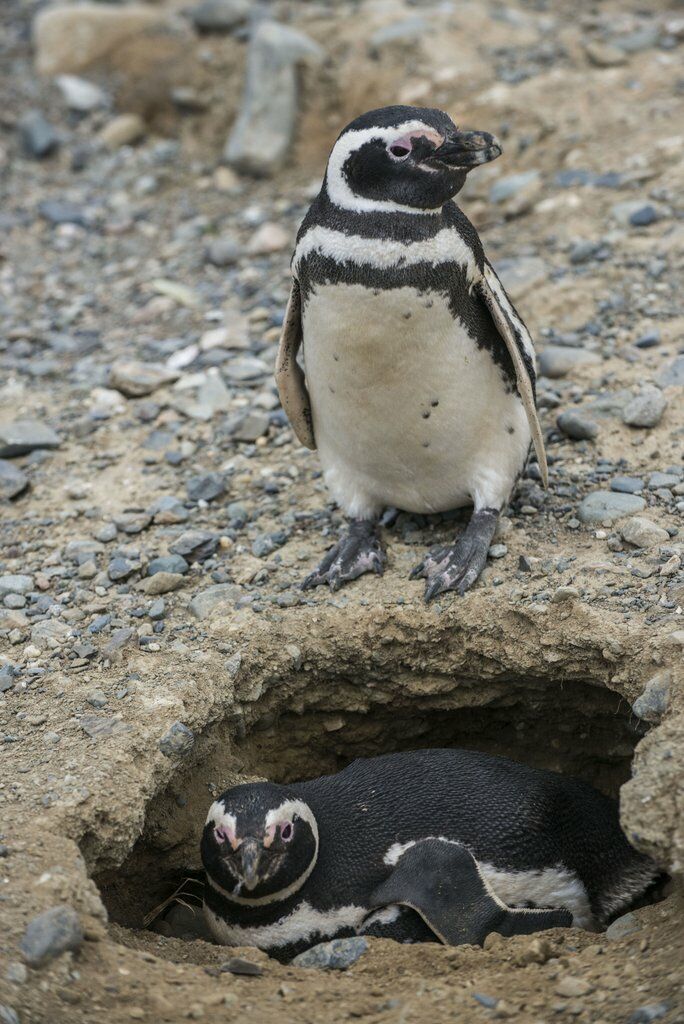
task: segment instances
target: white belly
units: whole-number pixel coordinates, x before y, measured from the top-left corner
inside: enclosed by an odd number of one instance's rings
[[[373,292],[359,285],[317,285],[305,304],[303,324],[306,376],[311,399],[316,439],[326,482],[336,500],[350,516],[371,516],[389,505],[420,513],[444,511],[473,501],[479,507],[501,507],[508,497],[528,451],[531,436],[522,404],[516,393],[506,391],[501,372],[485,349],[479,349],[462,325],[454,319],[443,297],[409,288]]]

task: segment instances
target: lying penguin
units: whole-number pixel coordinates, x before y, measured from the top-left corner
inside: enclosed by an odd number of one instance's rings
[[[460,131],[446,114],[436,109],[393,106],[363,114],[344,129],[331,151],[322,188],[301,225],[292,262],[293,281],[277,358],[276,379],[283,407],[300,442],[318,451],[329,491],[351,521],[348,531],[303,583],[306,588],[328,583],[332,590],[368,571],[382,574],[386,558],[378,532],[378,517],[386,506],[429,515],[470,504],[475,508],[464,534],[456,543],[427,554],[411,575],[426,577],[426,600],[450,589],[463,594],[476,580],[484,567],[501,509],[508,500],[534,442],[542,482],[546,485],[547,471],[542,435],[535,408],[535,366],[532,339],[487,258],[476,230],[453,201],[471,169],[499,157],[502,148],[490,133]],[[295,358],[303,343],[306,373]]]
[[[319,941],[364,932],[401,941],[440,941],[447,944],[482,943],[490,931],[510,936],[563,925],[597,929],[646,890],[659,871],[653,861],[630,846],[620,828],[616,803],[582,782],[505,759],[465,750],[445,749],[397,753],[354,762],[338,774],[287,785],[256,783],[229,788],[210,808],[200,844],[206,875],[204,914],[215,940],[226,945],[254,945],[284,961]]]

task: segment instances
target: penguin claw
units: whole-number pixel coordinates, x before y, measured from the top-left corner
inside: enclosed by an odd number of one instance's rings
[[[425,600],[427,604],[440,594],[449,591],[454,591],[462,597],[476,582],[485,566],[489,547],[496,525],[498,514],[495,510],[484,509],[474,513],[463,536],[454,544],[428,552],[423,560],[411,573],[411,579],[421,577],[426,579]]]
[[[300,586],[304,591],[327,583],[332,592],[339,590],[344,583],[351,581],[368,572],[373,572],[379,576],[383,575],[386,561],[386,556],[373,524],[365,524],[353,523],[348,533],[325,555],[317,569],[306,577]]]

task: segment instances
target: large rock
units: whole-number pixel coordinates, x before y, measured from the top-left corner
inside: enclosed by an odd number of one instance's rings
[[[648,428],[656,426],[660,421],[667,406],[667,400],[659,388],[652,386],[645,386],[629,403],[624,409],[622,417],[625,424],[636,427]]]
[[[646,504],[644,499],[634,494],[598,490],[590,493],[581,502],[578,512],[579,520],[587,524],[595,524],[610,523],[615,520],[640,512],[645,508]]]
[[[670,538],[667,531],[643,516],[633,516],[626,520],[622,527],[621,532],[623,539],[638,548],[649,549],[668,542]]]
[[[39,12],[33,23],[33,38],[36,54],[35,59],[37,71],[45,76],[61,73],[77,73],[102,59],[130,38],[163,26],[169,22],[169,16],[164,10],[150,5],[136,4],[119,5],[102,3],[67,3],[48,7]]]
[[[33,918],[29,923],[21,941],[21,951],[26,962],[33,967],[41,967],[64,952],[78,950],[84,941],[84,934],[76,911],[67,906],[56,906]]]
[[[17,497],[26,490],[29,485],[29,479],[23,471],[8,461],[0,458],[0,499],[11,499]]]
[[[321,47],[303,33],[271,21],[265,20],[258,24],[251,38],[248,54],[245,90],[239,115],[232,129],[224,151],[224,160],[238,170],[256,176],[266,176],[274,172],[288,152],[294,136],[298,111],[297,65],[305,61],[321,62],[324,55]]]
[[[9,458],[26,454],[36,449],[53,449],[58,447],[60,443],[60,438],[51,427],[38,421],[30,420],[17,420],[9,423],[0,424],[0,458]]]

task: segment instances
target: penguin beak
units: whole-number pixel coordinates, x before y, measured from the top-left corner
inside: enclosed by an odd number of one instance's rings
[[[261,853],[261,846],[257,839],[250,837],[246,837],[241,843],[239,847],[240,872],[247,890],[253,890],[256,886],[259,880],[259,876],[258,872]]]
[[[495,136],[486,132],[457,130],[448,133],[443,142],[430,156],[426,162],[436,162],[454,169],[462,169],[466,170],[491,161],[501,155],[503,149]]]

